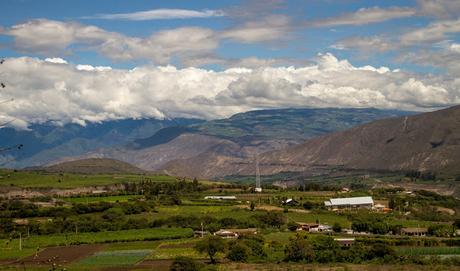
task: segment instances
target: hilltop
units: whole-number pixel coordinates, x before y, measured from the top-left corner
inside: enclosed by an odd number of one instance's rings
[[[128,163],[113,159],[101,158],[90,158],[88,159],[84,159],[66,162],[61,163],[50,166],[44,168],[45,171],[50,172],[63,172],[67,173],[90,174],[142,174],[147,172]]]

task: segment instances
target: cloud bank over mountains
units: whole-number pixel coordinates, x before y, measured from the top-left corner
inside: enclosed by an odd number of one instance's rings
[[[207,7],[195,3],[174,8],[156,7],[149,4],[119,7],[100,7],[89,13],[66,17],[49,10],[38,11],[39,16],[19,19],[13,16],[7,25],[0,26],[0,51],[5,52],[6,61],[0,68],[0,80],[8,86],[0,91],[0,124],[13,120],[12,125],[25,128],[32,122],[81,123],[128,118],[166,118],[177,117],[220,118],[244,111],[261,108],[298,107],[372,107],[427,111],[460,103],[460,2],[448,0],[419,0],[412,2],[392,3],[359,1],[352,5],[339,4],[333,10],[328,2],[304,3],[276,0],[254,1],[233,4],[217,2]]]
[[[159,66],[147,65],[128,70],[70,64],[59,58],[40,59],[27,57],[9,58],[0,67],[0,71],[9,87],[0,93],[0,100],[15,98],[15,103],[4,104],[1,119],[15,118],[13,124],[18,127],[26,127],[28,123],[35,122],[55,121],[59,123],[72,122],[82,124],[107,120],[130,118],[149,118],[194,117],[211,119],[226,117],[239,112],[260,108],[299,107],[371,107],[416,110],[426,110],[436,107],[460,103],[460,80],[444,81],[437,77],[426,77],[422,78],[418,75],[382,67],[377,68],[370,66],[357,67],[344,60],[337,59],[334,55],[327,53],[318,56],[314,64],[302,67],[266,67],[254,69],[242,68],[232,68],[221,71],[215,71],[198,68],[185,68],[181,69],[171,66]]]

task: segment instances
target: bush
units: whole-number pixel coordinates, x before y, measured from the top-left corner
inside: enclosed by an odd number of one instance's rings
[[[172,271],[198,271],[202,269],[202,265],[198,263],[194,260],[188,257],[182,257],[182,256],[174,259],[173,263],[171,265],[169,270]]]
[[[241,242],[237,241],[231,245],[229,251],[227,255],[227,258],[232,261],[239,262],[247,262],[248,258],[250,254],[250,249],[245,245]]]
[[[385,244],[377,243],[370,248],[369,253],[369,257],[372,258],[384,258],[394,257],[396,254],[393,248]]]
[[[249,249],[250,247],[251,255],[254,257],[256,257],[260,259],[264,258],[267,256],[266,252],[264,248],[265,241],[263,237],[259,235],[249,235],[245,236],[241,236],[241,240],[245,246],[246,245]]]
[[[297,262],[300,261],[313,262],[315,258],[315,251],[314,251],[312,246],[306,239],[296,238],[292,240],[291,240],[287,246],[285,248],[285,260],[288,261],[293,261]]]
[[[341,232],[342,228],[340,224],[336,222],[336,223],[333,224],[332,230],[337,233]]]
[[[297,223],[290,221],[287,226],[287,228],[291,231],[296,231],[298,227]]]

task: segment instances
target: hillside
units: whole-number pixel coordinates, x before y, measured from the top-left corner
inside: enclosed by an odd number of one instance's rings
[[[460,174],[460,106],[456,106],[446,109],[412,116],[380,120],[344,131],[311,139],[300,145],[280,151],[270,152],[261,156],[262,174],[272,174],[284,171],[308,171],[320,166],[336,167],[338,166],[349,169],[383,170],[396,171],[408,171],[412,170]],[[250,168],[246,167],[245,171],[250,172]]]
[[[67,162],[65,162],[50,166],[44,168],[45,171],[54,173],[58,172],[86,174],[104,174],[102,173],[111,174],[142,174],[147,172],[134,166],[128,163],[112,159],[100,158],[91,158],[89,159],[85,159]]]

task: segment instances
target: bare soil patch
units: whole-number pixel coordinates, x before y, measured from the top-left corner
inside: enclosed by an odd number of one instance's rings
[[[144,260],[136,265],[136,267],[145,268],[151,268],[151,270],[162,271],[168,271],[173,261],[174,260]]]
[[[77,246],[55,247],[46,248],[38,253],[37,255],[30,256],[20,261],[15,262],[18,263],[23,263],[27,265],[50,265],[54,263],[57,264],[68,264],[80,260],[93,254],[101,250],[105,245],[79,245]]]

